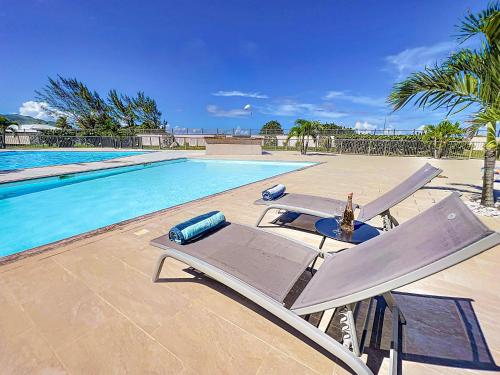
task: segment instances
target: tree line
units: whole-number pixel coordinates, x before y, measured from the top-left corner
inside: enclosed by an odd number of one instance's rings
[[[166,125],[166,121],[162,121],[162,113],[159,109],[155,100],[140,90],[135,96],[130,96],[120,93],[114,89],[109,90],[107,96],[103,97],[97,92],[75,78],[66,78],[59,75],[55,78],[49,78],[47,84],[40,90],[35,91],[36,99],[47,104],[46,110],[53,116],[57,118],[56,126],[62,129],[69,129],[74,128],[85,130],[95,131],[101,134],[115,134],[124,128],[133,130],[138,128],[147,129],[160,129]]]

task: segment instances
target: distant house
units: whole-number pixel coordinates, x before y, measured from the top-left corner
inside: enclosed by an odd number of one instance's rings
[[[56,127],[51,125],[43,124],[22,124],[20,125],[15,125],[11,128],[6,130],[9,132],[22,133],[36,133],[42,130],[54,130],[59,129]]]

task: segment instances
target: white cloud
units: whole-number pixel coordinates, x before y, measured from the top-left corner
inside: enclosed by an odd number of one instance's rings
[[[30,116],[38,119],[47,120],[52,120],[54,119],[47,109],[48,108],[48,104],[44,102],[28,101],[23,103],[19,109],[19,114],[26,116]]]
[[[234,131],[234,134],[237,135],[244,136],[249,135],[249,130],[244,130],[240,128],[242,127],[238,126]]]
[[[367,133],[376,129],[377,129],[377,126],[369,123],[370,122],[364,121],[365,122],[357,121],[355,124],[354,128],[358,130],[362,133]]]
[[[391,68],[391,69],[395,70],[399,78],[401,78],[413,72],[422,70],[426,66],[432,66],[441,59],[449,55],[457,45],[455,42],[441,42],[430,46],[423,46],[406,49],[397,54],[388,56],[385,59]]]
[[[244,97],[262,99],[266,99],[269,97],[266,95],[262,94],[258,92],[244,92],[236,90],[230,91],[226,91],[220,90],[211,94],[215,96],[228,97]]]
[[[347,116],[346,113],[333,110],[330,105],[319,105],[308,103],[301,103],[293,101],[286,101],[280,103],[264,106],[266,107],[258,107],[259,111],[264,114],[279,116],[300,116],[309,117],[318,120],[333,120]]]
[[[220,109],[218,106],[214,105],[208,105],[206,108],[207,112],[211,115],[215,117],[226,117],[231,118],[244,117],[250,115],[250,113],[249,112],[244,110],[245,109],[232,109],[228,110]]]
[[[385,97],[373,98],[375,97],[364,96],[352,95],[339,91],[330,91],[322,98],[325,100],[330,100],[334,99],[345,100],[353,103],[358,104],[377,107],[383,107],[387,106]]]

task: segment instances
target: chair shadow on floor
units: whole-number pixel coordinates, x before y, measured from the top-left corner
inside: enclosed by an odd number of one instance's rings
[[[472,305],[473,299],[394,292],[393,295],[405,316],[407,323],[400,326],[400,341],[397,346],[399,354],[399,374],[402,370],[402,362],[413,362],[467,370],[485,370],[500,372],[500,367],[496,365],[487,343]],[[364,353],[367,357],[367,364],[374,374],[379,373],[384,359],[388,359],[391,346],[392,330],[391,314],[382,298],[376,297],[376,302],[371,311],[365,344]],[[335,357],[294,329],[244,297],[212,279],[195,271],[191,267],[184,270],[194,278],[161,278],[158,282],[181,282],[200,283],[228,297],[261,315],[311,346],[348,371],[347,367]],[[368,309],[368,300],[358,304],[355,312],[356,328],[359,339],[363,331],[363,321]],[[336,313],[327,333],[339,342],[341,338],[339,317]],[[299,293],[311,278],[310,272],[305,272],[292,290],[291,294]],[[320,313],[310,315],[309,322],[315,326],[319,321]],[[288,306],[296,297],[289,295],[293,298],[284,301]]]
[[[472,370],[486,370],[500,372],[500,367],[496,365],[487,343],[472,305],[473,300],[466,298],[448,297],[397,292],[393,294],[405,317],[408,322],[400,327],[400,341],[398,345],[400,356],[400,371],[402,365],[401,361]],[[378,372],[384,358],[388,358],[391,341],[391,315],[382,299],[377,297],[377,304],[373,312],[372,325],[364,352],[368,355],[367,364],[374,373]],[[358,317],[364,313],[366,303],[362,303],[356,312]],[[362,327],[358,329],[358,336]]]

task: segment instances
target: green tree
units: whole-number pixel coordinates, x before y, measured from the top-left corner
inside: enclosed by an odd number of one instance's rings
[[[424,132],[422,139],[426,142],[433,145],[434,155],[435,158],[440,158],[442,157],[447,145],[450,141],[455,140],[462,137],[465,131],[465,130],[461,128],[459,122],[453,123],[448,120],[443,120],[437,125],[426,125],[423,130]]]
[[[58,75],[56,79],[49,78],[49,82],[41,91],[35,91],[37,100],[48,103],[47,110],[55,114],[59,111],[69,114],[74,120],[76,125],[82,129],[97,129],[104,124],[109,122],[112,118],[110,112],[110,108],[107,104],[96,91],[91,91],[86,85],[74,78],[65,78]]]
[[[326,135],[326,133],[331,134],[337,132],[335,131],[344,130],[349,130],[351,129],[347,129],[343,126],[332,122],[333,123],[326,123],[322,124],[323,131]]]
[[[110,106],[113,116],[118,123],[125,126],[130,127],[135,127],[138,116],[136,113],[136,107],[135,103],[133,99],[125,95],[118,94],[116,90],[113,89],[108,92],[108,102]]]
[[[109,91],[107,98],[103,99],[97,92],[90,89],[83,83],[74,78],[65,78],[59,75],[55,79],[49,78],[49,83],[36,93],[36,99],[48,104],[47,110],[56,115],[60,112],[67,113],[77,127],[91,134],[117,134],[123,127],[127,127],[129,132],[135,132],[135,128],[138,124],[141,128],[160,129],[164,124],[161,117],[162,113],[158,108],[155,100],[142,92],[138,92],[136,97],[131,97],[119,93],[114,89]]]
[[[14,125],[18,125],[17,122],[12,121],[7,118],[3,116],[0,116],[0,125],[1,139],[0,148],[5,148],[5,140],[6,130],[14,126]]]
[[[471,131],[475,132],[478,128],[486,126],[487,132],[485,151],[483,185],[481,203],[486,206],[494,206],[494,167],[496,159],[496,125],[500,118],[500,6],[499,1],[488,5],[487,9],[477,14],[467,14],[459,26],[460,34],[458,40],[462,42],[474,36],[478,35],[482,37],[482,46],[476,50],[465,48],[453,54],[442,63],[433,67],[426,67],[423,72],[414,73],[405,80],[396,84],[388,99],[394,110],[399,110],[412,101],[417,106],[423,108],[447,108],[450,113],[456,113],[472,105],[478,110],[471,117]]]
[[[162,121],[161,119],[162,113],[157,107],[156,101],[152,98],[146,95],[142,92],[138,92],[137,97],[133,101],[136,111],[138,119],[141,123],[141,127],[145,129],[160,129],[162,126]]]
[[[301,154],[307,154],[308,147],[310,139],[316,140],[321,131],[322,127],[318,121],[312,121],[301,119],[295,120],[295,126],[291,128],[289,132],[287,137],[286,144],[288,144],[291,138],[297,137],[297,142],[300,147]]]
[[[71,128],[70,124],[69,124],[66,116],[59,116],[56,121],[55,124],[56,127],[60,129],[69,129]]]
[[[259,133],[261,135],[282,135],[284,132],[281,125],[278,121],[274,120],[272,120],[267,122],[267,123],[263,125]]]

